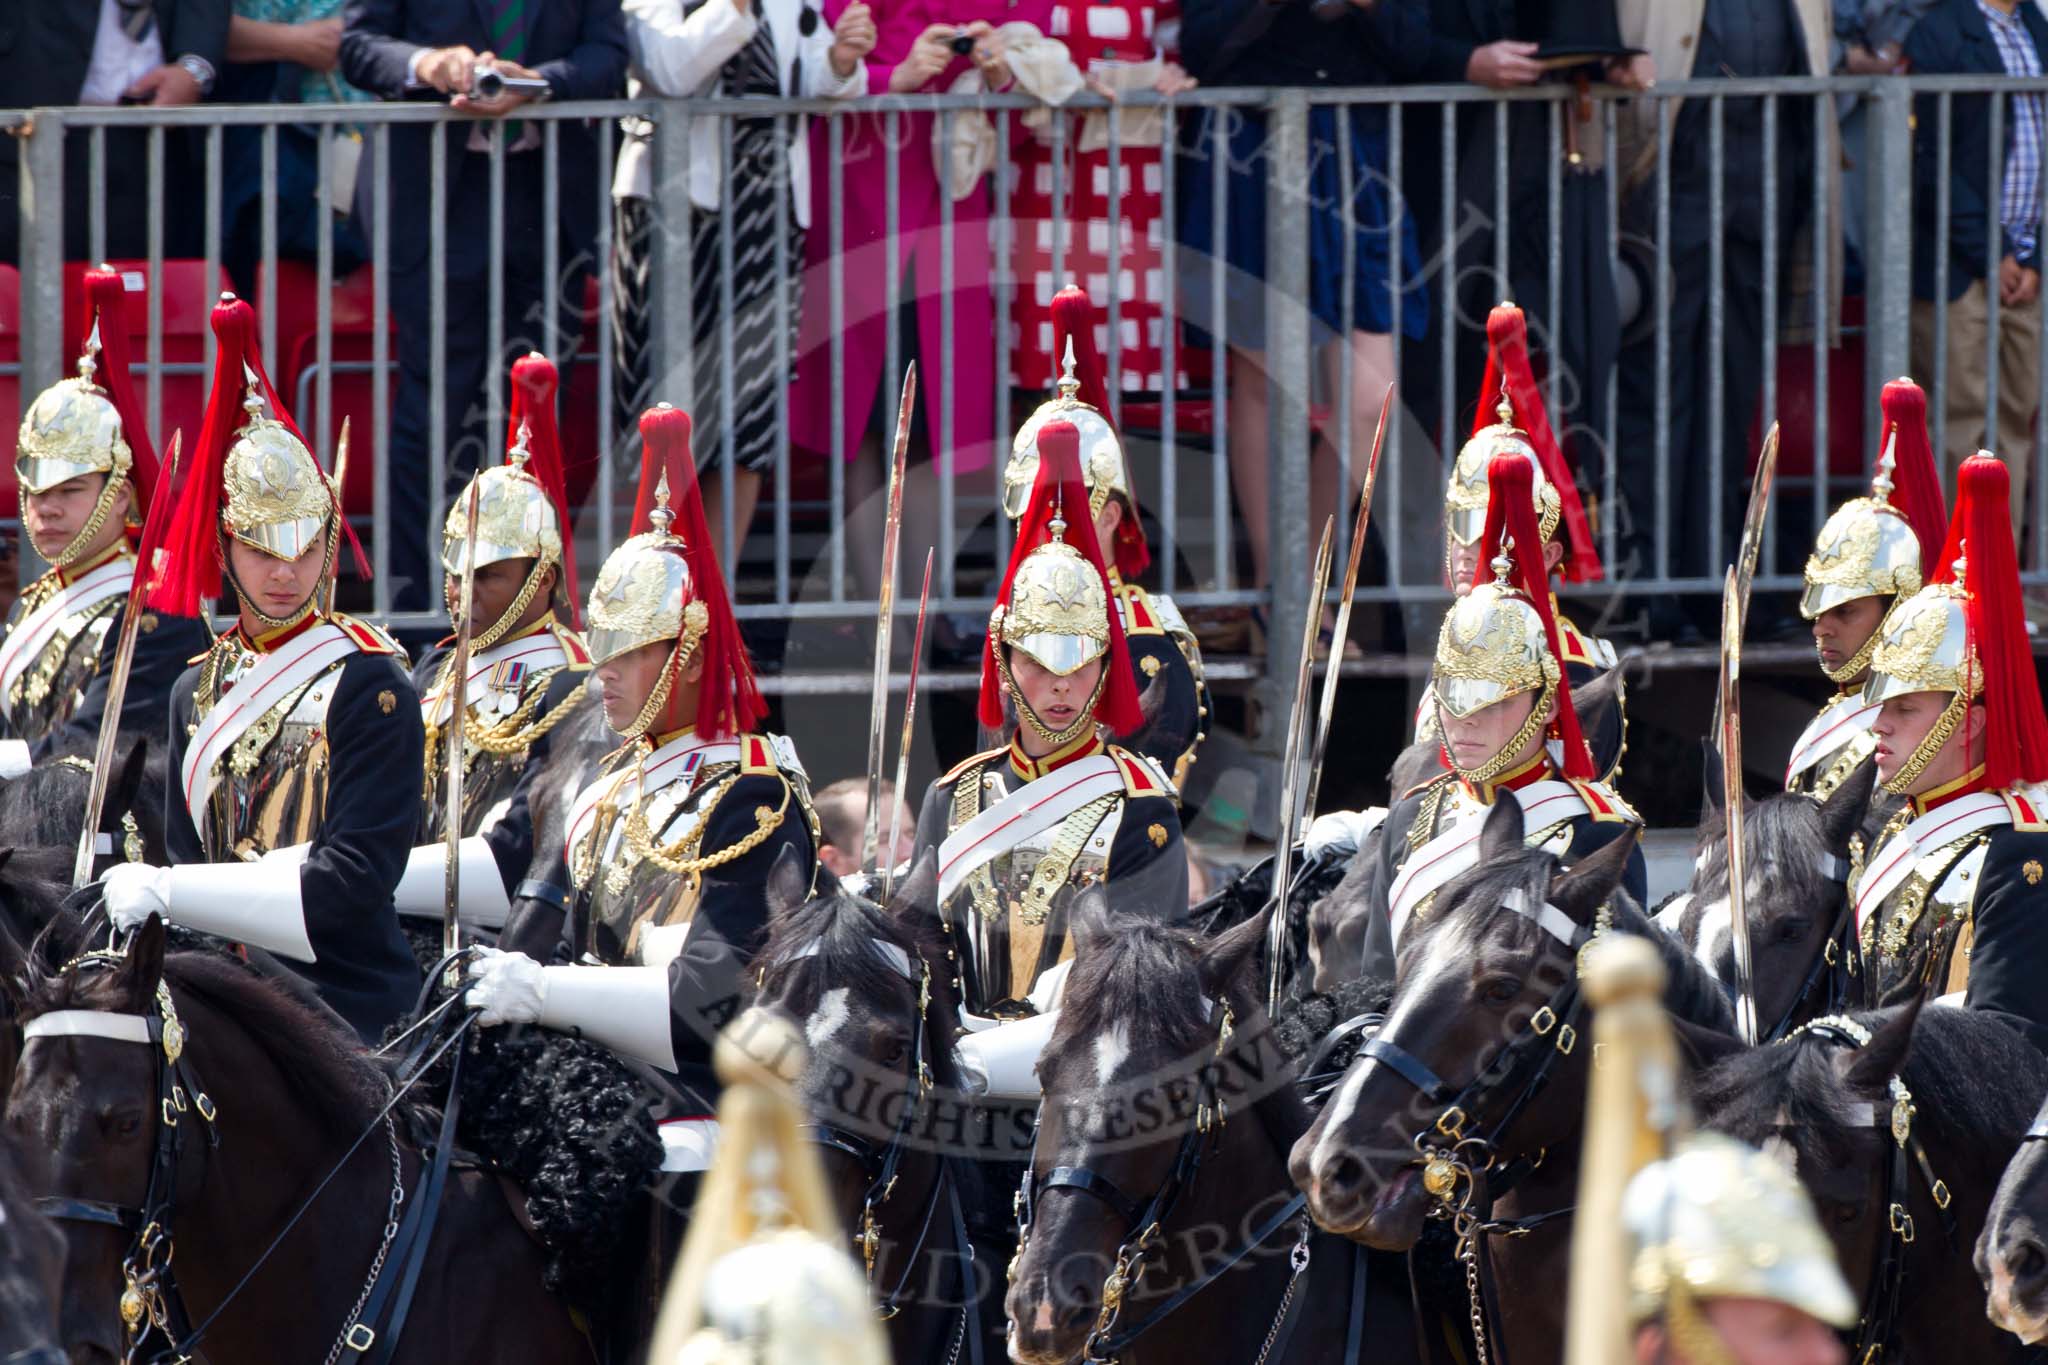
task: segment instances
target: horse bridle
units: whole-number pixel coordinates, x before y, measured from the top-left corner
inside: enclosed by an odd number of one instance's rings
[[[1357,1056],[1382,1063],[1432,1104],[1449,1101],[1430,1126],[1413,1135],[1412,1146],[1423,1163],[1422,1186],[1435,1202],[1429,1216],[1451,1221],[1467,1282],[1473,1331],[1481,1365],[1489,1361],[1480,1237],[1497,1232],[1518,1237],[1574,1211],[1570,1206],[1513,1223],[1491,1221],[1491,1203],[1542,1164],[1544,1151],[1499,1161],[1500,1144],[1517,1119],[1547,1086],[1555,1062],[1575,1051],[1584,999],[1575,969],[1469,1083],[1456,1090],[1421,1059],[1380,1033],[1364,1040]],[[1607,913],[1603,908],[1597,928],[1589,930],[1550,902],[1534,902],[1524,891],[1511,891],[1500,907],[1530,921],[1576,956],[1606,925]]]
[[[215,1107],[184,1055],[186,1036],[166,984],[157,982],[153,1012],[122,1014],[80,1009],[53,1011],[30,1020],[23,1029],[23,1043],[38,1037],[94,1037],[147,1045],[153,1058],[159,1118],[145,1194],[139,1207],[77,1197],[47,1196],[35,1199],[36,1208],[52,1220],[110,1227],[127,1232],[133,1240],[122,1262],[123,1287],[119,1303],[132,1361],[151,1329],[173,1344],[172,1360],[190,1359],[182,1347],[194,1334],[173,1270],[174,1247],[170,1229],[175,1203],[177,1173],[184,1151],[182,1116],[197,1111],[211,1147],[219,1146]],[[125,955],[103,950],[86,954],[69,965],[74,969],[119,967]]]
[[[1879,1360],[1892,1341],[1903,1304],[1907,1254],[1917,1235],[1914,1219],[1909,1211],[1911,1168],[1917,1166],[1927,1186],[1952,1252],[1957,1246],[1957,1222],[1950,1190],[1936,1175],[1929,1158],[1913,1127],[1917,1108],[1901,1076],[1893,1074],[1886,1083],[1891,1105],[1881,1112],[1874,1103],[1868,1122],[1887,1131],[1893,1142],[1887,1166],[1884,1201],[1887,1212],[1888,1232],[1862,1306],[1857,1335],[1849,1359],[1857,1365]],[[1808,1034],[1857,1049],[1869,1044],[1873,1035],[1866,1026],[1847,1016],[1826,1016],[1806,1024],[1790,1037]]]

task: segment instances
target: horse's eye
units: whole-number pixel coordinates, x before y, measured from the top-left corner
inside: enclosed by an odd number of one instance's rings
[[[1517,979],[1505,977],[1494,977],[1483,982],[1480,991],[1481,1000],[1488,1005],[1500,1006],[1508,1004],[1520,994],[1522,984]]]
[[[1862,1217],[1863,1209],[1861,1205],[1853,1202],[1844,1201],[1834,1204],[1828,1210],[1831,1221],[1837,1225],[1845,1227],[1853,1225]]]
[[[1806,937],[1811,927],[1810,921],[1802,917],[1793,917],[1780,921],[1777,926],[1775,936],[1777,942],[1787,944],[1798,943]]]
[[[126,1138],[134,1136],[139,1133],[143,1125],[143,1113],[139,1110],[128,1110],[108,1116],[107,1123],[112,1136],[119,1138]]]
[[[885,1049],[884,1062],[890,1066],[900,1065],[905,1061],[908,1049],[907,1042],[900,1037],[890,1039]]]

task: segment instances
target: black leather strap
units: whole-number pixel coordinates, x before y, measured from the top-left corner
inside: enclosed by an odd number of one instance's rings
[[[1083,1167],[1056,1167],[1037,1183],[1039,1197],[1049,1190],[1060,1188],[1074,1189],[1097,1198],[1121,1214],[1128,1224],[1135,1224],[1144,1210],[1108,1180]]]
[[[1361,1045],[1360,1054],[1385,1064],[1413,1086],[1428,1100],[1438,1103],[1450,1095],[1452,1088],[1419,1059],[1382,1035],[1374,1035]]]
[[[569,906],[570,894],[568,889],[557,884],[543,879],[529,879],[520,881],[514,888],[512,900],[532,900],[548,906],[565,914]]]
[[[455,1146],[460,1099],[462,1050],[457,1048],[451,1062],[449,1091],[435,1148],[425,1180],[421,1184],[385,1259],[387,1270],[378,1276],[359,1320],[377,1331],[374,1343],[376,1365],[388,1365],[396,1352],[439,1216],[441,1199]],[[365,1353],[345,1347],[338,1360],[352,1364]],[[402,1267],[395,1284],[388,1268],[396,1262]],[[387,1296],[391,1305],[387,1323],[383,1321]]]
[[[958,1182],[948,1170],[941,1176],[947,1195],[954,1250],[959,1261],[962,1310],[965,1319],[963,1330],[968,1365],[982,1365],[982,1327],[979,1304],[980,1280],[974,1269],[975,1250],[965,1222],[958,1192]]]
[[[1289,1202],[1259,1227],[1224,1260],[1204,1270],[1203,1274],[1181,1287],[1163,1303],[1131,1328],[1118,1332],[1097,1346],[1098,1353],[1106,1359],[1121,1355],[1135,1341],[1211,1285],[1300,1214],[1306,1203],[1306,1195],[1297,1191]],[[1278,1360],[1285,1354],[1277,1343],[1270,1356]]]
[[[1360,1365],[1365,1314],[1365,1304],[1368,1287],[1368,1248],[1362,1243],[1352,1242],[1353,1262],[1344,1365]]]

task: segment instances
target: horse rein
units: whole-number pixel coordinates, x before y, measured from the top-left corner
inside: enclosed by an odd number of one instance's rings
[[[392,1142],[395,1184],[383,1236],[366,1283],[326,1360],[326,1365],[357,1365],[375,1349],[375,1365],[385,1365],[394,1353],[436,1219],[440,1192],[454,1147],[460,1065],[458,1050],[439,1144],[402,1222],[398,1211],[405,1198],[393,1111],[402,1099],[467,1033],[474,1011],[431,1049],[424,1039],[409,1058],[411,1075],[393,1087],[389,1099],[305,1199],[240,1279],[197,1327],[193,1327],[172,1267],[174,1249],[170,1228],[175,1211],[175,1177],[183,1149],[180,1115],[196,1110],[205,1124],[210,1147],[219,1147],[215,1104],[200,1087],[184,1054],[187,1037],[166,983],[158,981],[154,1013],[141,1015],[84,1009],[55,1011],[30,1019],[23,1027],[23,1044],[38,1037],[75,1036],[149,1045],[155,1062],[160,1116],[149,1182],[140,1207],[69,1197],[37,1197],[35,1207],[51,1218],[129,1230],[136,1239],[123,1261],[124,1287],[119,1308],[129,1339],[127,1365],[191,1365],[206,1332],[268,1261],[371,1134],[384,1126]],[[96,950],[73,960],[65,969],[118,968],[126,959],[118,950]],[[145,1358],[141,1349],[151,1330],[165,1338],[166,1350]],[[394,1252],[402,1269],[396,1278],[383,1274]],[[391,1320],[381,1332],[368,1325],[388,1312]],[[455,958],[452,954],[428,979],[430,985]]]
[[[1907,1250],[1916,1240],[1915,1222],[1909,1210],[1911,1172],[1908,1159],[1919,1168],[1939,1216],[1947,1243],[1954,1250],[1958,1231],[1950,1189],[1935,1174],[1930,1160],[1913,1128],[1916,1106],[1900,1075],[1889,1077],[1890,1108],[1880,1113],[1873,1103],[1869,1122],[1888,1131],[1893,1143],[1886,1171],[1885,1200],[1889,1230],[1860,1314],[1858,1333],[1848,1359],[1858,1363],[1878,1360],[1891,1343],[1904,1301]],[[1871,1030],[1852,1018],[1829,1015],[1806,1024],[1791,1036],[1807,1033],[1854,1048],[1869,1045]]]

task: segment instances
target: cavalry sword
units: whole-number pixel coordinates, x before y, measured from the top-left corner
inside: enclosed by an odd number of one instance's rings
[[[1302,825],[1314,819],[1340,676],[1340,663],[1348,631],[1378,470],[1396,387],[1390,381],[1385,394],[1360,496],[1341,593],[1337,604],[1332,641],[1332,651],[1320,695],[1308,780],[1302,804]]]
[[[345,415],[338,435],[332,477],[335,512],[338,522],[346,516],[344,501],[344,482],[348,464],[350,437],[350,418]],[[332,613],[338,588],[340,546],[337,542],[334,571],[324,587],[327,613]],[[346,537],[349,533],[345,525],[337,524],[336,537]]]
[[[466,491],[464,558],[458,597],[459,613],[452,666],[444,699],[450,707],[442,748],[447,771],[446,784],[444,907],[442,951],[445,958],[459,951],[462,945],[459,913],[461,828],[464,802],[464,772],[467,689],[473,642],[474,579],[476,566],[480,489],[474,480]]]
[[[1268,1010],[1277,1014],[1285,984],[1286,950],[1289,934],[1288,898],[1292,881],[1293,848],[1302,807],[1300,787],[1303,744],[1323,601],[1332,568],[1334,516],[1326,519],[1316,557],[1303,631],[1303,638],[1283,754],[1280,819],[1276,842],[1276,860],[1268,932]]]
[[[880,866],[882,894],[879,901],[886,905],[891,892],[901,829],[901,815],[904,807],[910,749],[918,700],[917,690],[935,550],[928,550],[910,660],[905,710],[895,771],[889,842]]]
[[[1759,457],[1746,511],[1737,560],[1733,570],[1736,592],[1735,603],[1738,623],[1745,628],[1755,570],[1758,561],[1779,446],[1779,425],[1774,422],[1766,435]],[[1721,707],[1717,697],[1715,729],[1718,734],[1722,723]]]
[[[111,774],[116,743],[146,597],[156,575],[155,558],[173,500],[172,489],[180,460],[182,430],[173,432],[144,520],[144,527],[109,680],[100,731],[98,735],[74,869],[74,889],[89,885],[98,846],[99,827]]]
[[[863,830],[861,868],[871,871],[877,867],[880,789],[884,759],[884,744],[895,591],[900,540],[903,493],[909,437],[917,385],[916,360],[910,360],[903,379],[891,464],[878,593],[878,617],[871,697],[871,711],[867,771],[867,804]]]
[[[1745,908],[1745,850],[1743,832],[1744,796],[1742,771],[1739,684],[1743,626],[1741,588],[1737,568],[1731,565],[1724,584],[1722,649],[1718,685],[1719,732],[1718,736],[1724,788],[1725,826],[1728,845],[1728,904],[1737,988],[1736,1010],[1739,1033],[1745,1045],[1755,1046],[1758,1036],[1752,948]]]

